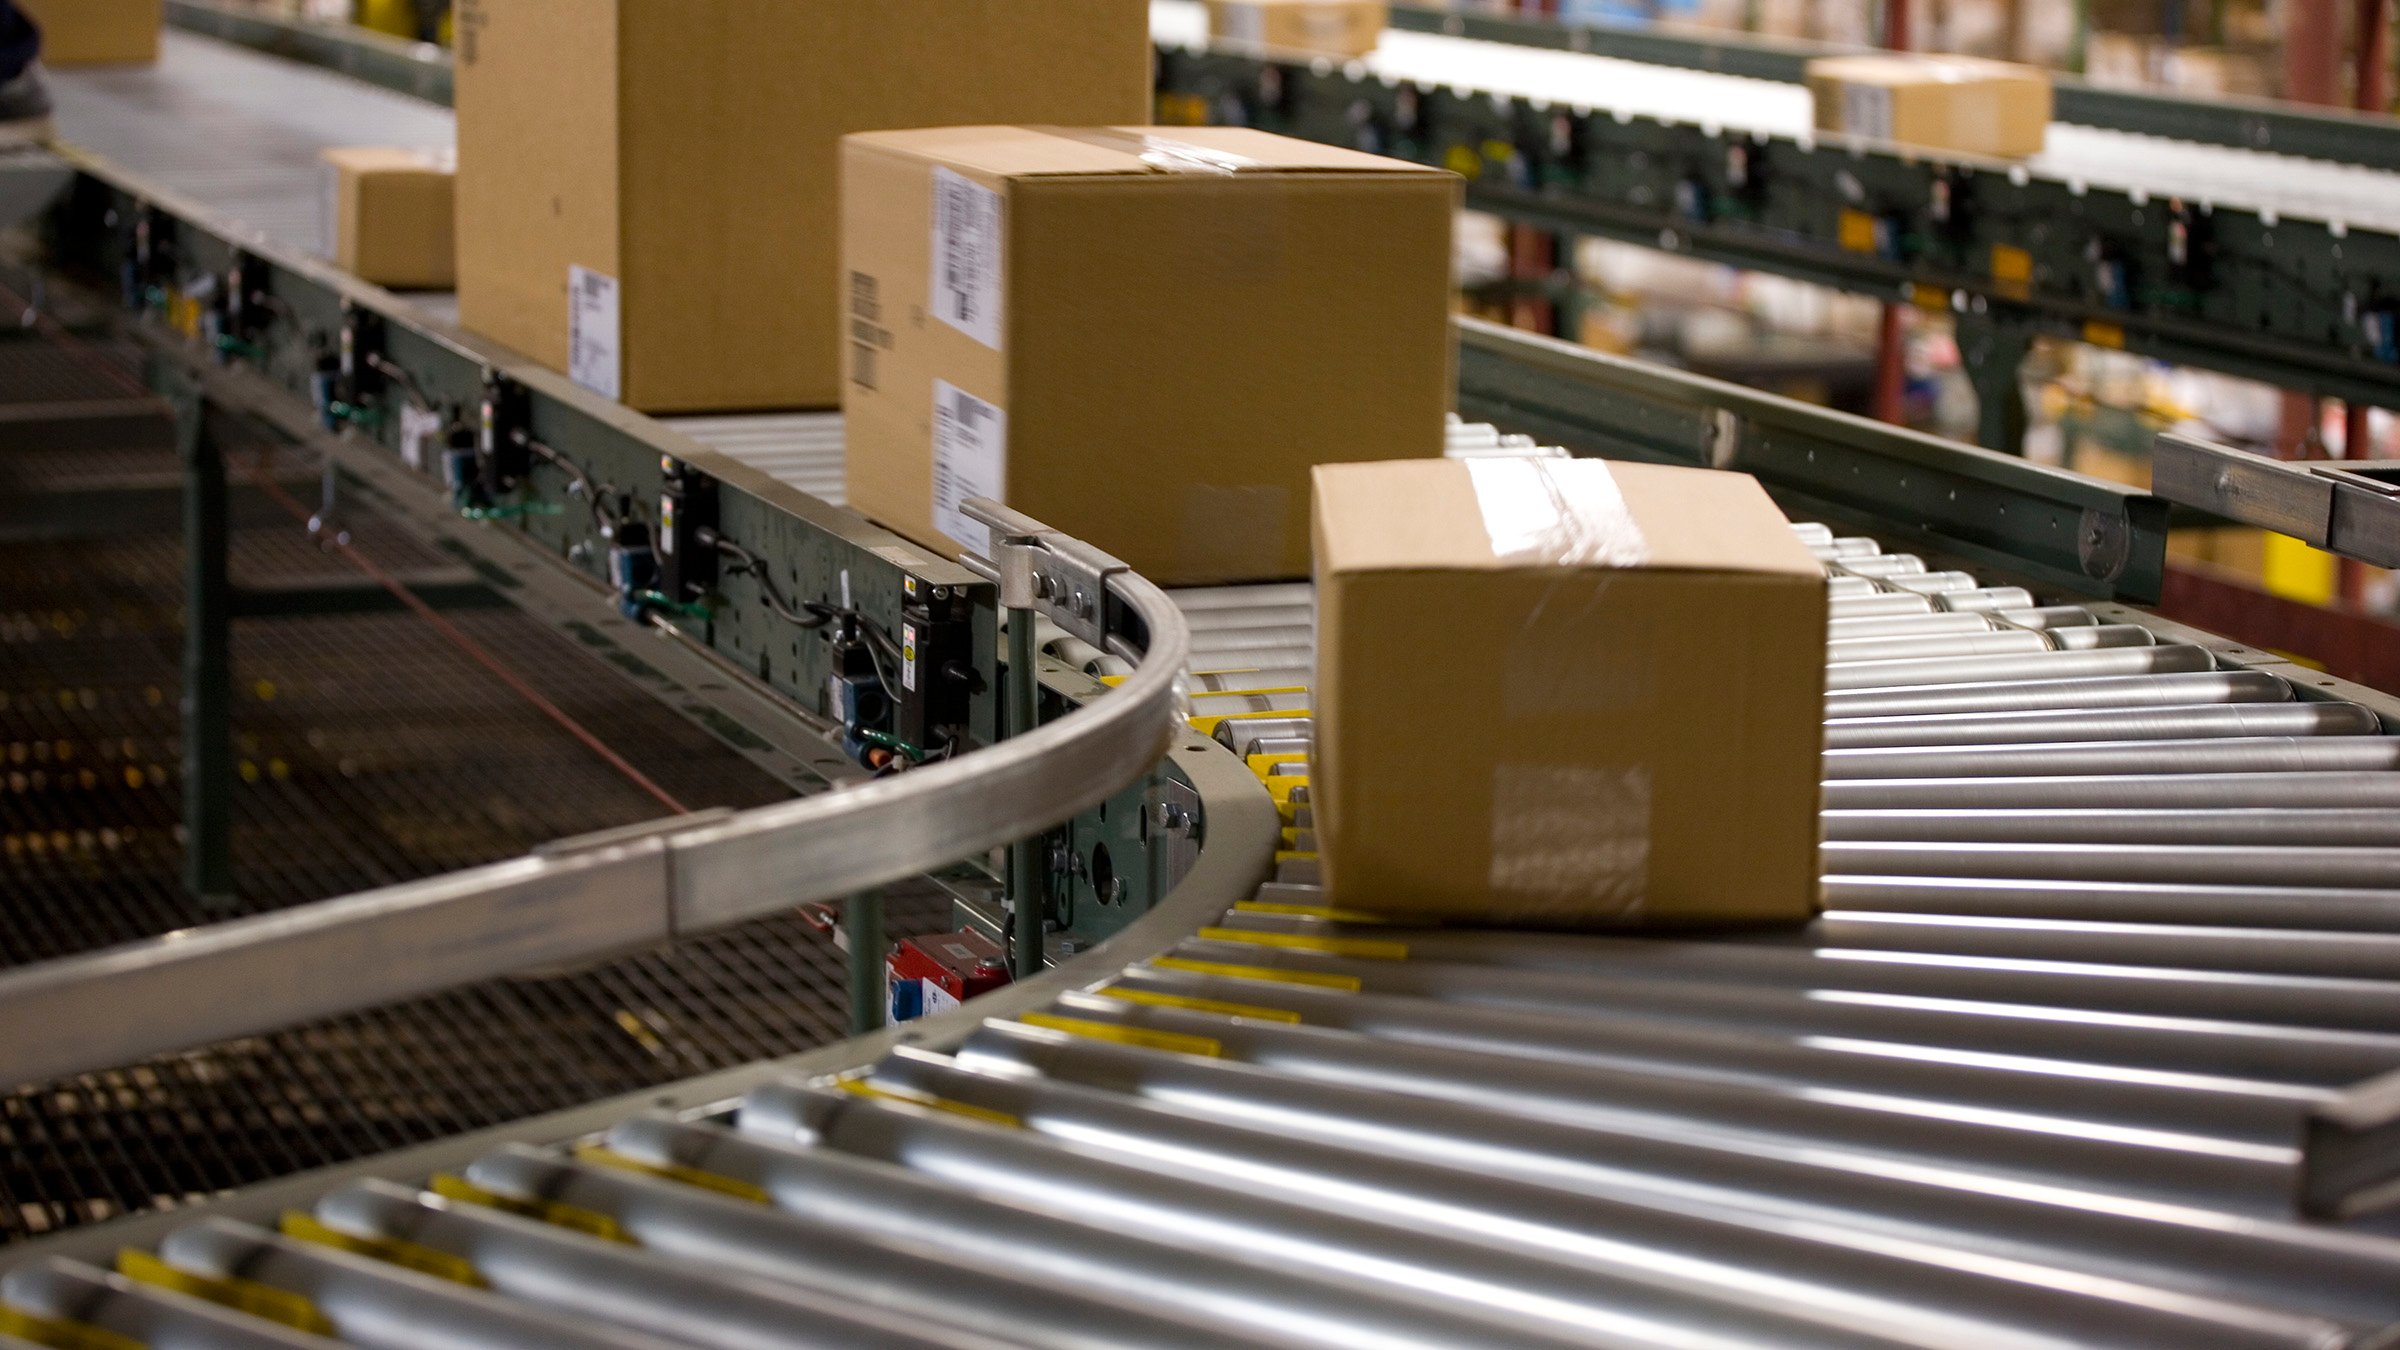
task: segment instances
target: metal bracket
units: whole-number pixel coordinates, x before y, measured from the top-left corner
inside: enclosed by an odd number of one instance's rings
[[[1105,650],[1110,636],[1108,590],[1112,578],[1131,571],[1124,562],[988,499],[975,497],[963,504],[967,515],[992,529],[990,560],[962,555],[961,562],[999,583],[999,606],[1009,610],[1036,610],[1076,638]]]
[[[2332,463],[2284,461],[2183,436],[2160,435],[2153,448],[2153,490],[2174,503],[2297,538],[2316,547],[2378,566],[2400,566],[2400,484]]]
[[[2124,572],[2132,553],[2131,529],[2125,515],[2087,507],[2083,510],[2077,538],[2078,555],[2086,573],[2094,579],[2114,583]]]

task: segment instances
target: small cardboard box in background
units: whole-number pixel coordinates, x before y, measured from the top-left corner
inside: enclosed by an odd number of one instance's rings
[[[1150,115],[1148,8],[1138,0],[459,0],[455,8],[460,320],[464,327],[524,352],[596,391],[648,413],[836,405],[844,346],[836,199],[841,135],[869,129],[993,122],[1139,122]]]
[[[1822,568],[1753,478],[1698,469],[1531,458],[1325,466],[1314,471],[1318,637],[1310,798],[1328,904],[1409,921],[1450,920],[1566,928],[1803,921],[1815,911],[1827,601]]]
[[[1449,320],[1450,240],[1460,183],[1443,171],[1244,129],[977,127],[871,133],[845,141],[843,233],[851,355],[844,400],[849,504],[893,529],[946,553],[987,547],[987,534],[959,511],[964,499],[986,495],[1110,553],[1162,585],[1307,576],[1309,468],[1322,462],[1440,455],[1453,380]]]
[[[1967,57],[1884,54],[1819,58],[1808,62],[1806,80],[1814,97],[1816,128],[1927,149],[2017,159],[2041,152],[2052,113],[2052,89],[2048,73],[2031,67]]]
[[[1367,56],[1376,49],[1389,18],[1386,0],[1209,0],[1210,33],[1215,40],[1247,44],[1277,50],[1350,59]]]
[[[347,147],[324,150],[328,183],[329,230],[334,259],[340,267],[365,281],[394,290],[450,290],[454,284],[454,156],[442,151],[377,147]]]
[[[164,0],[17,0],[18,5],[42,31],[41,61],[57,67],[117,64],[146,64],[158,60]]]

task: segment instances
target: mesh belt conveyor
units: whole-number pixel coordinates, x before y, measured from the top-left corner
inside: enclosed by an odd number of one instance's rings
[[[1195,721],[1267,781],[1288,825],[1273,881],[1145,958],[977,1026],[954,1043],[853,1053],[844,1073],[765,1084],[728,1109],[636,1117],[565,1147],[497,1146],[455,1173],[365,1178],[265,1226],[195,1218],[113,1274],[60,1257],[18,1267],[3,1288],[17,1314],[92,1324],[157,1345],[299,1345],[292,1324],[362,1345],[1192,1345],[2379,1346],[2400,1323],[2400,1236],[2374,1209],[2392,1150],[2349,1113],[2400,1061],[2400,746],[2370,709],[2137,626],[1803,524],[1834,589],[1827,725],[1825,916],[1806,929],[1710,939],[1401,929],[1321,907],[1309,837],[1303,706],[1311,655],[1306,586],[1189,591]],[[1484,428],[1458,427],[1453,454],[1533,452]],[[1052,655],[1107,665],[1054,634]]]

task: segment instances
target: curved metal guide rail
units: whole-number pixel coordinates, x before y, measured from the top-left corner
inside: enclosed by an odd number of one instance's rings
[[[1244,762],[1286,820],[1276,877],[1239,902],[1190,887],[1103,950],[929,1024],[801,1057],[725,1104],[486,1141],[445,1174],[402,1163],[132,1230],[147,1245],[112,1275],[53,1245],[0,1281],[16,1314],[187,1344],[287,1345],[292,1323],[360,1345],[967,1345],[2367,1347],[2400,1329],[2400,1228],[2390,1218],[2394,1068],[2400,1065],[2400,743],[2382,722],[2391,701],[2110,606],[2045,605],[2027,591],[1804,524],[1834,592],[1827,717],[1825,916],[1804,929],[1707,938],[1403,929],[1325,908],[1315,882],[1305,757],[1313,604],[1305,585],[1177,593],[1192,635],[1193,725]],[[1050,656],[1110,676],[1124,657],[1055,627]],[[1527,454],[1523,441],[1460,426],[1452,454]],[[240,1315],[174,1298],[161,1284],[241,1306]],[[1234,810],[1259,793],[1211,791]]]

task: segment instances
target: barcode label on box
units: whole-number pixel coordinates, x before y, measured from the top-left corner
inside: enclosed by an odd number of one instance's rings
[[[1843,129],[1852,134],[1883,140],[1891,140],[1893,132],[1893,91],[1888,87],[1852,82],[1843,86]]]
[[[989,528],[966,516],[963,503],[978,496],[1003,501],[1006,464],[1006,411],[938,378],[934,382],[932,512],[934,528],[978,553],[989,556]]]
[[[608,399],[621,399],[621,309],[619,283],[615,278],[583,267],[570,265],[569,348],[569,376],[577,384]]]
[[[930,305],[936,317],[994,350],[1001,348],[1001,254],[1003,229],[1000,194],[944,167],[933,169],[933,201],[930,267]]]

